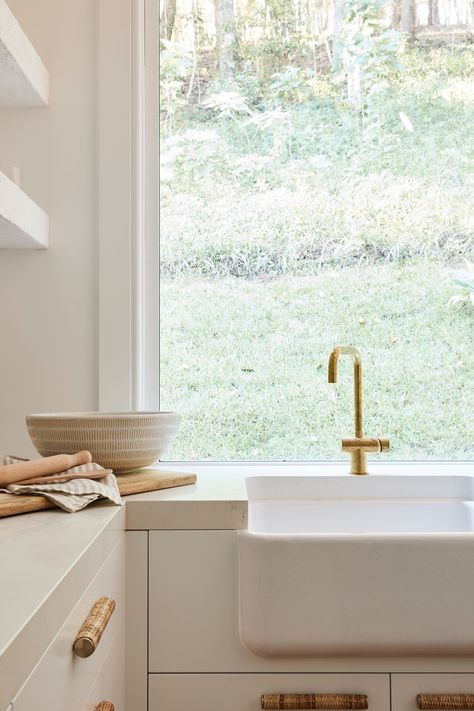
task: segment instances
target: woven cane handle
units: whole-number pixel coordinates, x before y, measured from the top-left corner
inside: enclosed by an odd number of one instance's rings
[[[441,710],[445,711],[453,709],[468,710],[474,710],[474,694],[442,693],[440,694],[419,694],[416,698],[418,709],[427,710]]]
[[[73,649],[76,655],[83,658],[88,657],[95,652],[104,631],[115,608],[115,602],[112,598],[106,597],[101,597],[95,604],[81,628],[73,644]]]
[[[368,700],[366,695],[360,694],[331,694],[264,694],[261,698],[261,709],[271,710],[292,709],[296,710],[315,709],[339,710],[362,709],[368,709]]]
[[[115,711],[115,707],[113,703],[109,701],[105,700],[101,702],[100,702],[98,706],[95,709],[95,711]]]

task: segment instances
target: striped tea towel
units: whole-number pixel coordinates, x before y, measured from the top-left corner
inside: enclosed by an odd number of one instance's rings
[[[100,498],[107,499],[117,505],[123,504],[114,474],[108,473],[103,478],[95,480],[84,478],[73,479],[67,482],[61,483],[23,485],[19,484],[12,484],[0,490],[1,492],[16,494],[42,495],[65,511],[72,513],[82,509],[92,502]],[[89,463],[71,468],[63,474],[73,474],[91,471],[99,471],[104,468],[95,463]],[[4,464],[13,464],[23,460],[8,456],[4,460]]]

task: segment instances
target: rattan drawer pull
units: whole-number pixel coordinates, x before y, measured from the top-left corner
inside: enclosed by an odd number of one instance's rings
[[[264,694],[261,698],[261,709],[271,710],[290,709],[298,710],[313,709],[341,710],[360,709],[368,709],[368,703],[367,696],[362,694],[336,694]]]
[[[115,708],[113,703],[109,701],[105,700],[101,702],[100,702],[98,706],[96,707],[95,711],[115,711]]]
[[[439,694],[419,694],[416,698],[418,709],[427,710],[436,710],[445,711],[453,709],[454,710],[474,710],[474,694],[469,693],[465,694],[459,693],[443,693]]]
[[[112,598],[106,597],[101,597],[95,604],[81,628],[73,644],[73,649],[76,655],[83,658],[88,657],[93,654],[97,647],[104,631],[115,608],[115,602]]]

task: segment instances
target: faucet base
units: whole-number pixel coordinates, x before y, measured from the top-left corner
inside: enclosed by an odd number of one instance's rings
[[[368,473],[367,469],[366,454],[364,449],[361,448],[351,451],[351,474],[356,475],[367,475]]]
[[[366,452],[373,452],[378,453],[388,451],[390,444],[388,438],[356,437],[344,438],[342,441],[342,451],[351,454],[351,474],[360,475],[368,475],[366,457]]]

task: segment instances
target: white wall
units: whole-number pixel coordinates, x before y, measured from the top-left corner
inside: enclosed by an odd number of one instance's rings
[[[7,0],[10,6],[47,66],[51,80],[51,103],[46,109],[0,110],[0,161],[4,170],[13,164],[23,167],[23,188],[49,213],[51,221],[50,248],[46,251],[27,252],[0,250],[0,458],[7,453],[29,456],[34,453],[25,428],[24,415],[30,412],[41,412],[98,409],[98,284],[96,123],[97,111],[97,73],[96,68],[97,0]]]

